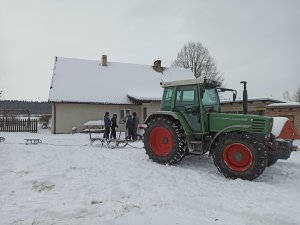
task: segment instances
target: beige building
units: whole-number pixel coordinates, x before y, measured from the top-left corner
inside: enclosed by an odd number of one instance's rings
[[[110,112],[110,119],[113,114],[117,114],[119,125],[119,130],[125,130],[125,125],[121,123],[125,116],[135,111],[142,122],[149,112],[157,111],[159,108],[163,90],[160,86],[160,81],[166,81],[192,79],[195,78],[191,70],[176,68],[170,68],[162,67],[160,60],[156,60],[153,65],[143,65],[113,62],[109,62],[104,54],[101,60],[90,60],[55,57],[54,70],[49,95],[49,100],[52,104],[52,122],[51,126],[52,132],[56,134],[63,133],[71,133],[74,126],[80,132],[85,128],[83,123],[93,120],[103,120],[105,112]]]

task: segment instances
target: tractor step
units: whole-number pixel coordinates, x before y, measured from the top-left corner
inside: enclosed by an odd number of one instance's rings
[[[201,151],[202,152],[198,151],[191,151],[193,152],[189,152],[189,154],[194,155],[203,155],[203,152]]]
[[[193,140],[189,142],[191,146],[189,147],[191,147],[191,151],[189,153],[193,155],[201,155],[203,154],[202,147],[203,142],[201,141],[200,141]]]
[[[204,142],[200,141],[190,141],[191,144],[202,144]]]

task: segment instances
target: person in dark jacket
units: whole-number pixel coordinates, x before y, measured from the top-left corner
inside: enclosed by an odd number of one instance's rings
[[[113,116],[111,120],[111,133],[110,138],[112,139],[116,139],[116,126],[118,129],[117,120],[117,114],[113,114]]]
[[[107,139],[109,138],[111,123],[111,121],[109,117],[109,112],[106,112],[104,116],[104,124],[105,132],[103,137]]]
[[[134,122],[134,128],[133,132],[134,130],[133,136],[133,140],[137,140],[137,131],[139,122],[139,118],[137,117],[136,112],[133,112],[132,115],[133,117],[132,118]]]
[[[135,127],[133,119],[131,115],[128,115],[127,122],[126,122],[127,138],[129,140],[134,139],[134,131]]]

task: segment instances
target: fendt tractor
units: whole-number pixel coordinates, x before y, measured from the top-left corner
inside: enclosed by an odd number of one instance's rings
[[[171,165],[178,163],[184,156],[191,154],[202,155],[208,153],[213,159],[214,163],[217,168],[225,177],[233,179],[240,178],[246,180],[252,180],[261,175],[267,166],[271,166],[279,159],[288,159],[292,151],[297,150],[297,147],[292,144],[294,140],[277,138],[271,133],[273,124],[273,118],[271,117],[247,114],[247,101],[246,82],[244,82],[243,104],[244,114],[237,114],[221,113],[221,107],[218,92],[232,91],[233,95],[233,102],[236,98],[236,90],[224,88],[221,88],[219,83],[215,81],[207,79],[194,79],[169,82],[162,82],[161,85],[164,89],[160,110],[149,115],[145,121],[147,128],[144,135],[144,143],[146,152],[151,160],[158,163]]]

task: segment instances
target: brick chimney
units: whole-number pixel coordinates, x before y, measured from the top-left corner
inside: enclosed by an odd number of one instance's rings
[[[162,72],[163,70],[163,68],[161,66],[161,60],[157,60],[154,62],[153,69],[157,72]]]
[[[107,66],[107,55],[102,55],[102,66]]]

